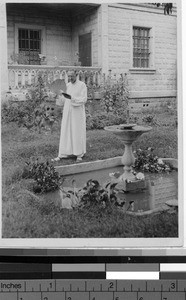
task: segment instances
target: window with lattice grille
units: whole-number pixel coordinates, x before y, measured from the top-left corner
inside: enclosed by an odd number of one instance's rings
[[[41,30],[25,29],[19,29],[18,32],[18,43],[19,53],[22,57],[24,64],[35,65],[41,64],[40,63],[39,55],[41,52]]]
[[[150,44],[150,28],[146,28],[134,26],[133,29],[133,67],[136,68],[149,68],[150,64],[150,50],[149,52]]]

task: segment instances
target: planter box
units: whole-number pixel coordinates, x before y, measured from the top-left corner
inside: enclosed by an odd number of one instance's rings
[[[141,190],[146,188],[145,180],[138,180],[130,182],[123,181],[118,183],[115,188],[119,190],[121,189],[125,191],[126,192],[132,191],[136,191]]]

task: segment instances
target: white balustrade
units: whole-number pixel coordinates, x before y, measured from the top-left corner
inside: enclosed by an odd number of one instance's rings
[[[102,82],[102,77],[101,68],[86,67],[66,66],[59,66],[59,67],[39,65],[8,65],[9,73],[9,86],[11,90],[14,90],[28,87],[35,84],[37,80],[39,73],[42,73],[45,77],[46,81],[50,83],[57,79],[64,79],[68,83],[68,72],[72,70],[77,70],[79,73],[79,79],[89,85],[91,80],[92,84],[98,87]]]

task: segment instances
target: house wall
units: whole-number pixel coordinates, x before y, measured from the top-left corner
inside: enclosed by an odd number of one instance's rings
[[[176,92],[177,86],[176,82],[177,68],[176,62],[177,58],[177,19],[175,15],[163,15],[163,9],[159,10],[146,9],[135,7],[122,7],[122,5],[109,5],[108,10],[108,61],[109,67],[115,74],[128,73],[128,79],[130,95],[131,98],[135,98],[172,97],[176,96]],[[131,69],[132,67],[132,25],[152,27],[152,36],[151,41],[152,45],[151,54],[153,57],[151,67],[152,71],[138,73]]]
[[[98,60],[98,10],[97,8],[93,8],[87,12],[83,14],[79,14],[77,15],[72,18],[72,58],[76,59],[75,53],[79,51],[79,35],[81,35],[92,32],[91,33],[92,39],[92,66],[94,67],[98,67],[100,66]]]
[[[140,99],[150,99],[168,97],[175,97],[177,93],[177,45],[176,41],[177,37],[177,19],[175,14],[171,15],[165,16],[162,9],[155,9],[143,7],[139,5],[111,4],[103,4],[99,7],[91,7],[84,11],[74,11],[73,15],[69,15],[61,12],[53,14],[46,10],[31,10],[19,9],[17,5],[11,5],[7,11],[8,57],[14,52],[16,43],[15,38],[15,24],[21,24],[39,26],[43,26],[45,45],[44,50],[47,57],[47,65],[55,65],[55,56],[62,65],[74,65],[76,58],[75,53],[78,52],[78,41],[79,35],[92,32],[92,66],[97,67],[102,67],[102,71],[106,74],[110,68],[113,74],[127,73],[130,93],[130,98],[136,99],[137,104]],[[151,40],[152,44],[151,54],[152,58],[150,72],[136,72],[132,67],[132,25],[146,26],[152,28],[152,36]]]
[[[15,40],[15,24],[25,24],[25,29],[27,25],[36,26],[44,26],[44,44],[43,50],[47,57],[47,65],[54,65],[56,56],[58,62],[62,62],[64,64],[70,64],[70,66],[72,62],[71,51],[71,28],[69,20],[68,15],[52,14],[46,11],[44,12],[37,10],[32,9],[34,11],[22,9],[17,8],[15,4],[15,6],[7,10],[7,25],[8,47],[8,58],[14,52],[18,52],[15,48],[16,41]]]

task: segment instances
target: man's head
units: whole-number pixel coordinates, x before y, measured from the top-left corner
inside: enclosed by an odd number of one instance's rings
[[[76,71],[70,71],[68,74],[68,81],[71,81],[71,83],[75,83],[77,79],[77,75],[78,75]]]

